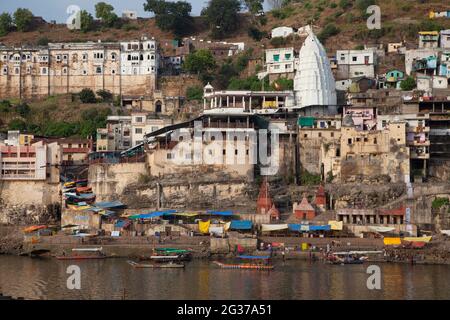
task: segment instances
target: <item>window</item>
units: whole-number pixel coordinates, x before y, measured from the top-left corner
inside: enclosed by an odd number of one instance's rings
[[[14,73],[15,71],[15,73],[17,76],[20,72],[19,68],[16,67]]]
[[[63,60],[66,61],[68,60],[68,55],[63,55]]]
[[[142,128],[135,128],[135,133],[138,134],[142,134]]]
[[[167,159],[170,159],[168,160],[172,159],[172,153],[167,153]]]
[[[116,55],[117,54],[113,53],[111,55],[111,60],[114,61],[116,60]]]
[[[67,74],[67,69],[65,66],[63,69],[63,74]]]
[[[352,144],[352,140],[350,137],[348,140],[348,145],[351,145]]]
[[[141,117],[136,117],[135,120],[137,122],[141,122],[139,123],[143,122],[143,118]]]
[[[374,144],[377,144],[377,138],[374,138]]]
[[[87,61],[88,59],[88,54],[87,53],[83,53],[82,58],[83,61]]]
[[[318,137],[322,137],[322,133],[319,132],[318,135]]]
[[[153,55],[151,55],[151,60],[154,60],[155,58],[155,56]]]
[[[8,67],[6,66],[5,65],[2,69],[2,73],[3,75],[7,75],[8,73]]]
[[[27,74],[31,74],[31,70],[32,70],[30,66],[28,66],[27,69]]]
[[[157,126],[152,126],[151,129],[152,132],[157,130],[160,128]]]
[[[47,68],[46,67],[42,67],[41,69],[41,73],[42,75],[46,75],[47,73]]]
[[[285,59],[288,60],[291,58],[291,54],[285,54]]]
[[[83,75],[87,75],[87,70],[83,70]]]
[[[98,66],[97,68],[96,66],[96,72],[97,74],[101,74],[102,72],[102,67]]]
[[[305,133],[303,137],[306,138],[309,136],[306,134]]]
[[[56,55],[56,61],[59,62],[61,61],[61,55]]]
[[[331,132],[330,135],[332,137],[334,137],[334,132]]]
[[[129,54],[127,58],[128,61],[131,61],[131,55]]]
[[[280,55],[278,54],[274,55],[273,56],[273,60],[278,62],[279,60]]]
[[[113,75],[116,73],[115,69],[112,69],[111,72]]]

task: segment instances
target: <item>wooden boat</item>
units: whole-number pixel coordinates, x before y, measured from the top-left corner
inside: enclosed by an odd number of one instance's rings
[[[161,264],[157,263],[147,264],[139,263],[132,261],[127,261],[129,264],[135,268],[184,268],[185,266],[184,264],[176,263],[172,263],[172,262]]]
[[[353,254],[347,253],[333,253],[326,257],[326,261],[329,263],[337,265],[352,264],[362,264],[369,258],[366,256],[354,253]],[[344,254],[344,256],[341,255]]]
[[[77,187],[76,189],[76,193],[79,194],[93,193],[92,192],[92,188],[90,187]]]
[[[167,248],[156,248],[152,251],[155,253],[151,256],[156,258],[153,259],[158,259],[165,260],[164,256],[165,258],[169,260],[190,261],[192,257],[191,251],[183,249]],[[176,255],[176,259],[174,258]]]
[[[258,270],[262,270],[269,271],[274,269],[274,266],[270,264],[270,256],[242,256],[242,255],[237,258],[247,261],[259,261],[257,262],[232,263],[225,263],[217,261],[212,262],[223,269],[237,269]]]
[[[86,252],[83,254],[77,254],[79,253],[68,255],[56,256],[56,259],[61,260],[82,260],[101,259],[105,259],[106,255],[102,253],[102,248],[75,248],[71,250],[74,252]]]

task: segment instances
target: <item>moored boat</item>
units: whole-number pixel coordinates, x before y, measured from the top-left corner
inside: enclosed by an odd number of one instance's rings
[[[76,253],[68,255],[64,254],[60,256],[56,256],[56,259],[61,260],[82,260],[101,259],[105,259],[106,255],[102,252],[102,248],[75,248],[71,251]]]
[[[233,269],[262,270],[269,271],[274,269],[274,266],[270,262],[270,256],[245,256],[241,255],[241,256],[236,257],[245,262],[237,263],[226,263],[218,261],[213,261],[213,263],[223,269]]]
[[[175,263],[171,262],[167,263],[153,263],[147,264],[139,263],[132,261],[127,261],[132,267],[137,268],[184,268],[185,266],[184,264],[180,263]]]

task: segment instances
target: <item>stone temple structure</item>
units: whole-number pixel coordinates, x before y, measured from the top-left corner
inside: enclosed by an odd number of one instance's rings
[[[336,105],[337,101],[335,85],[335,81],[331,69],[325,50],[323,46],[311,30],[304,42],[299,54],[299,63],[294,80],[295,103],[296,107],[302,107],[326,105]]]

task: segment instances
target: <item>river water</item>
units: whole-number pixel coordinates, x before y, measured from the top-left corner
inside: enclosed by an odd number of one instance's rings
[[[185,269],[134,269],[123,259],[110,259],[94,261],[60,261],[50,258],[33,259],[26,257],[0,256],[0,292],[6,295],[35,299],[124,299],[231,299],[450,299],[450,266],[397,264],[379,263],[381,270],[381,290],[369,290],[366,283],[369,276],[366,271],[369,264],[359,265],[330,265],[318,262],[291,260],[285,262],[275,261],[275,271],[224,270],[219,269],[208,261],[193,261],[188,263]],[[67,290],[66,280],[70,275],[66,273],[67,267],[73,264],[79,265],[81,272],[81,290]]]

